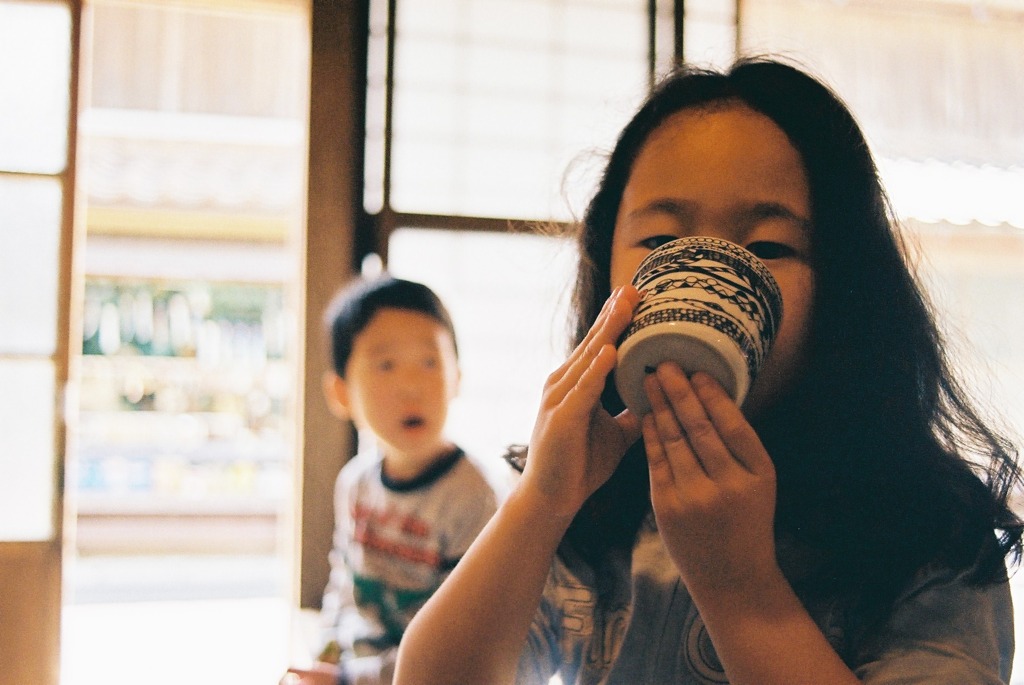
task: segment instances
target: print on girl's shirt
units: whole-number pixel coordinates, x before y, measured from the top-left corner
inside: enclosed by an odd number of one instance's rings
[[[598,613],[597,620],[604,625],[596,625],[597,634],[592,643],[587,665],[588,669],[596,669],[603,676],[613,664],[617,658],[629,620],[629,608],[624,604]]]
[[[616,602],[614,607],[603,607],[598,611],[595,591],[578,583],[567,572],[556,580],[562,600],[561,628],[566,641],[565,647],[571,651],[571,644],[581,644],[585,646],[585,657],[581,682],[601,682],[618,655],[629,620],[630,612],[628,604],[624,602]]]
[[[684,660],[688,670],[702,683],[709,685],[719,684],[727,684],[728,680],[711,640],[705,625],[695,607],[691,606],[687,618],[680,658]]]

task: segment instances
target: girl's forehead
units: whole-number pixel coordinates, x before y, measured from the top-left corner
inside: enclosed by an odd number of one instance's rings
[[[622,200],[627,205],[666,198],[685,199],[691,195],[711,200],[733,197],[757,200],[779,196],[801,209],[810,202],[806,169],[801,156],[784,132],[768,117],[742,105],[712,110],[696,109],[683,110],[670,116],[651,134],[634,161]]]
[[[726,138],[743,136],[752,133],[756,134],[770,131],[773,137],[780,136],[789,142],[783,131],[773,119],[739,101],[728,100],[718,102],[705,106],[696,106],[683,108],[668,115],[652,129],[640,145],[639,155],[646,149],[681,137],[692,138],[697,142],[710,137]]]

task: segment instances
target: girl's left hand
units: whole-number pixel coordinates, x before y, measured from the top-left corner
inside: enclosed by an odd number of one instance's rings
[[[706,374],[697,373],[690,381],[676,363],[663,363],[644,380],[652,411],[643,418],[642,429],[649,464],[652,502],[661,537],[695,600],[762,586],[760,582],[778,577],[773,528],[776,494],[775,467],[747,419],[719,384]]]

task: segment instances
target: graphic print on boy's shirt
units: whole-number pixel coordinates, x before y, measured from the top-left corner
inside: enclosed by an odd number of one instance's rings
[[[355,504],[350,508],[352,541],[357,544],[359,559],[349,558],[353,572],[359,575],[386,578],[393,587],[399,578],[405,578],[399,585],[419,590],[434,589],[438,575],[450,571],[458,560],[445,557],[446,536],[440,534],[431,521],[391,502],[379,508],[369,504]]]
[[[356,600],[365,610],[374,614],[386,633],[383,637],[386,644],[398,644],[405,629],[408,617],[418,611],[437,588],[406,590],[390,587],[378,579],[353,574],[353,590]]]
[[[442,558],[437,546],[437,541],[430,537],[430,523],[412,514],[400,511],[392,505],[379,509],[355,502],[351,510],[353,525],[353,539],[366,548],[387,557],[401,560],[408,563],[425,565],[435,572],[442,567]]]

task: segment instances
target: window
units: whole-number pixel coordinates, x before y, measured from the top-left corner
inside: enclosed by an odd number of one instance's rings
[[[647,19],[644,5],[630,0],[583,0],[554,3],[543,0],[404,0],[396,4],[389,189],[390,209],[405,213],[566,220],[576,211],[587,184],[563,184],[562,176],[578,155],[607,146],[643,93],[647,82]],[[368,131],[367,207],[372,212],[384,202],[381,110],[374,107]],[[386,53],[386,17],[375,11],[371,56]],[[372,59],[370,102],[381,102],[383,59]]]
[[[4,228],[0,233],[0,321],[0,410],[6,418],[0,434],[0,541],[48,541],[56,535],[57,490],[54,478],[59,450],[54,399],[58,388],[58,333],[62,231],[64,227],[65,171],[67,166],[71,15],[67,7],[59,3],[0,2],[0,62],[21,67],[0,70],[0,206],[4,207]]]
[[[532,225],[573,221],[582,213],[616,134],[646,92],[651,66],[648,7],[631,0],[489,0],[401,0],[394,21],[393,63],[388,60],[389,21],[386,2],[372,3],[369,65],[365,209],[376,216],[378,233],[387,238],[387,268],[396,275],[419,280],[435,288],[452,311],[459,334],[463,383],[450,423],[451,436],[485,461],[495,461],[508,444],[528,440],[544,379],[565,357],[567,340],[567,306],[576,257],[571,242],[529,230]],[[525,229],[507,231],[512,221]]]

